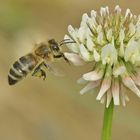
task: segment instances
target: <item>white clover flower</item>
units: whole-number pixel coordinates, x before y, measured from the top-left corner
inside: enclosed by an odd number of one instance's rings
[[[65,35],[64,39],[68,39],[77,43],[66,44],[71,51],[71,53],[66,52],[65,55],[74,65],[83,65],[88,62],[93,62],[93,67],[91,71],[83,75],[79,82],[86,81],[89,83],[80,91],[81,95],[96,87],[99,89],[99,92],[96,99],[102,103],[106,103],[106,107],[108,107],[113,97],[114,105],[120,105],[121,102],[125,107],[125,102],[129,100],[129,99],[125,91],[126,87],[127,88],[134,93],[140,98],[140,92],[139,88],[140,84],[140,16],[133,15],[128,8],[124,16],[121,12],[121,8],[118,6],[116,6],[113,12],[109,13],[109,7],[101,8],[99,13],[93,10],[91,11],[91,15],[83,14],[82,20],[79,28],[74,28],[69,24],[68,29],[69,35]]]

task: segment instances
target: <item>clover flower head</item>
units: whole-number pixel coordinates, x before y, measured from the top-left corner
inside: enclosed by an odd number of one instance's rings
[[[119,6],[116,6],[113,12],[110,13],[108,7],[101,8],[99,13],[98,13],[92,9],[91,13],[89,17],[87,13],[83,14],[81,23],[79,28],[74,28],[69,24],[68,29],[69,34],[64,36],[64,39],[68,39],[76,43],[70,43],[66,45],[71,51],[70,53],[66,52],[64,54],[73,64],[78,66],[83,65],[90,62],[93,64],[93,68],[87,73],[83,74],[79,81],[85,81],[89,83],[80,91],[81,95],[96,87],[99,91],[96,99],[103,103],[108,107],[113,97],[114,105],[120,105],[120,102],[124,106],[129,99],[125,91],[126,88],[140,97],[140,92],[139,88],[140,84],[140,16],[133,15],[129,9],[127,9],[125,14],[123,15]]]

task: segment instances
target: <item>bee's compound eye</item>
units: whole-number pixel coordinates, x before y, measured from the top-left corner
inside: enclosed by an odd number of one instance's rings
[[[59,51],[59,49],[58,44],[52,44],[52,46],[51,46],[54,51]]]
[[[50,49],[54,51],[59,51],[60,50],[59,47],[58,43],[53,39],[49,40],[48,39],[48,43],[50,44]]]

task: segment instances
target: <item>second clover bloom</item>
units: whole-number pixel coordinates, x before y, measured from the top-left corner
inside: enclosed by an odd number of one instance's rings
[[[83,14],[81,23],[79,28],[74,28],[69,24],[68,29],[69,34],[65,35],[64,39],[68,39],[71,41],[76,42],[67,44],[68,48],[72,51],[69,53],[67,52],[63,54],[75,65],[83,65],[89,62],[93,62],[93,66],[92,70],[87,73],[83,74],[78,83],[84,82],[82,81],[88,82],[86,86],[79,93],[83,94],[94,88],[98,88],[98,94],[96,99],[103,103],[108,107],[113,97],[114,105],[120,105],[121,102],[125,107],[125,102],[129,100],[129,99],[125,91],[127,87],[131,92],[135,93],[140,98],[140,92],[139,88],[140,84],[140,16],[133,15],[128,8],[124,16],[121,12],[121,8],[117,5],[111,14],[108,7],[101,8],[99,13],[93,10],[91,11],[91,15]]]

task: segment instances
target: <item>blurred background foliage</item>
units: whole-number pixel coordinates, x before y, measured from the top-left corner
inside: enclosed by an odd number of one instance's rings
[[[78,27],[83,13],[87,12],[89,13],[92,9],[99,10],[100,6],[109,6],[112,11],[116,4],[119,4],[124,12],[127,7],[129,7],[135,15],[140,13],[140,2],[137,0],[130,1],[126,0],[111,1],[113,0],[85,0],[57,0],[53,1],[45,0],[0,0],[0,139],[5,140],[93,140],[99,140],[101,129],[104,106],[100,104],[95,100],[96,94],[92,91],[88,94],[81,96],[78,91],[83,87],[76,84],[76,80],[80,77],[82,73],[89,71],[92,66],[90,64],[83,67],[73,67],[63,62],[59,62],[60,67],[66,71],[66,77],[57,77],[49,74],[45,82],[40,79],[29,76],[15,86],[9,86],[7,80],[7,75],[11,64],[21,56],[29,52],[33,48],[33,44],[39,40],[54,38],[58,40],[62,40],[65,33],[67,33],[67,26],[71,24]],[[131,100],[130,101],[125,108],[121,106],[115,108],[112,139],[115,140],[121,139],[130,140],[140,140],[140,110],[139,112],[140,100],[134,95],[128,93]]]

